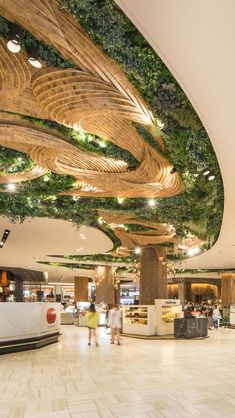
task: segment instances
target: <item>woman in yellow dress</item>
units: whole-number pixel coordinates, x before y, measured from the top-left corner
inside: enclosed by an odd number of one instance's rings
[[[94,304],[91,304],[85,316],[87,320],[87,324],[89,332],[89,340],[88,345],[91,346],[91,342],[92,336],[94,339],[97,347],[99,345],[98,342],[97,338],[96,329],[98,325],[99,321],[99,313],[97,312]]]

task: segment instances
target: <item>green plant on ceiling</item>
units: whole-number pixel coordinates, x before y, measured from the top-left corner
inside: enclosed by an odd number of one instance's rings
[[[168,222],[174,225],[179,236],[184,236],[188,230],[197,233],[201,238],[208,239],[210,246],[219,234],[223,209],[223,186],[217,161],[208,137],[199,119],[185,95],[164,64],[129,20],[111,0],[83,0],[76,2],[69,0],[60,0],[60,4],[77,17],[84,28],[96,43],[123,68],[131,82],[136,86],[155,114],[164,124],[162,131],[165,147],[164,154],[173,164],[184,180],[185,192],[180,195],[167,199],[157,199],[155,207],[149,208],[145,199],[127,199],[121,207],[115,199],[104,199],[84,198],[74,201],[72,197],[58,196],[60,192],[73,187],[75,179],[69,176],[61,176],[49,173],[44,178],[17,185],[17,193],[13,194],[4,193],[0,194],[0,212],[13,219],[18,218],[22,220],[29,216],[46,216],[71,220],[77,225],[83,223],[96,226],[105,231],[115,241],[115,246],[119,245],[108,226],[98,224],[98,209],[128,211],[146,219],[158,222]],[[138,164],[131,154],[99,138],[94,139],[103,142],[107,147],[97,146],[89,134],[80,133],[52,122],[26,118],[33,123],[39,124],[49,129],[56,129],[62,133],[77,146],[98,153],[126,161],[130,168],[135,168]],[[40,56],[49,65],[63,68],[75,66],[72,62],[63,58],[58,51],[35,38],[25,30],[22,46],[33,45],[38,48]],[[160,148],[151,134],[141,126],[136,127],[145,140],[158,149]],[[208,165],[216,176],[213,182],[206,182],[201,173]],[[0,17],[0,34],[7,38],[10,22]],[[22,170],[26,169],[30,163],[28,157],[24,156],[22,160]]]
[[[196,113],[181,88],[167,68],[136,28],[117,6],[113,0],[84,0],[77,2],[70,0],[60,0],[61,7],[66,9],[77,18],[82,26],[96,43],[100,45],[102,49],[122,67],[130,80],[139,91],[156,115],[165,124],[162,132],[166,149],[165,153],[181,174],[187,184],[186,191],[186,196],[172,198],[175,204],[183,203],[194,200],[195,209],[192,214],[192,222],[194,217],[198,218],[198,212],[202,209],[203,225],[205,217],[209,217],[206,229],[213,230],[214,235],[218,235],[222,218],[223,206],[223,186],[216,157],[206,132]],[[203,169],[207,166],[211,167],[216,176],[213,186],[214,193],[211,199],[205,197],[206,203],[200,204],[203,193],[200,185],[195,182]],[[212,186],[207,188],[206,192],[211,193]],[[210,208],[216,208],[211,215]],[[216,209],[216,221],[214,219]],[[187,193],[187,186],[190,190]]]
[[[0,146],[0,175],[13,174],[29,170],[34,164],[32,160],[26,155],[20,152],[7,148]]]

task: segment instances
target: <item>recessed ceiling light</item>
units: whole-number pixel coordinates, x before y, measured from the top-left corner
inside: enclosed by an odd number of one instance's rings
[[[135,250],[135,254],[140,254],[141,252],[141,248],[140,247],[136,247]]]
[[[118,197],[117,200],[118,203],[121,204],[124,202],[124,198]]]
[[[214,176],[213,174],[209,176],[208,179],[210,181],[214,180],[215,178],[215,174]]]

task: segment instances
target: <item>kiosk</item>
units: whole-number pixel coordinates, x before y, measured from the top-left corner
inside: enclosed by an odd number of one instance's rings
[[[38,348],[58,341],[58,338],[60,334],[60,303],[54,303],[36,302],[32,303],[18,302],[12,303],[0,303],[0,315],[1,319],[0,324],[0,354],[1,354]]]
[[[155,301],[156,315],[156,335],[169,335],[174,334],[174,319],[183,317],[182,306],[179,299],[156,299]]]

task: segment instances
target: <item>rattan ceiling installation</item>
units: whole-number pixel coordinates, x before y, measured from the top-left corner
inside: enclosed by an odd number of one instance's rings
[[[31,170],[23,172],[23,173],[8,174],[6,175],[0,175],[0,184],[11,183],[15,183],[19,182],[32,180],[40,177],[44,175],[44,174],[48,171],[38,166],[36,166],[31,169]]]
[[[177,173],[171,174],[172,165],[147,143],[143,139],[129,122],[130,120],[152,127],[153,118],[144,101],[120,68],[99,49],[82,30],[78,22],[64,10],[60,10],[56,0],[0,0],[0,14],[24,27],[40,39],[57,48],[64,57],[69,58],[77,65],[78,69],[44,68],[38,71],[29,67],[23,51],[15,56],[8,51],[3,40],[0,45],[4,52],[0,57],[0,66],[4,69],[0,86],[4,95],[0,97],[0,106],[2,110],[53,120],[76,129],[83,129],[110,141],[132,153],[139,162],[137,170],[129,171],[126,163],[81,150],[69,143],[61,135],[31,126],[8,115],[8,120],[0,119],[0,144],[28,153],[40,168],[57,173],[74,175],[78,181],[78,188],[65,193],[82,196],[119,197],[167,197],[179,194],[182,190],[181,180]],[[17,86],[13,93],[13,83]]]
[[[31,79],[31,76],[28,65],[27,60],[23,54],[15,54],[9,53],[5,42],[0,38],[0,94],[1,99],[6,99],[10,98],[17,97],[22,90],[28,85]]]
[[[129,251],[133,250],[136,246],[157,245],[169,242],[176,242],[175,231],[171,225],[159,224],[153,222],[145,221],[141,219],[130,214],[117,212],[113,211],[107,211],[101,210],[99,214],[105,222],[110,225],[114,232],[117,237],[121,242],[121,248],[117,255],[120,255],[120,250],[123,254],[123,251],[127,253]],[[152,229],[148,230],[135,232],[127,232],[123,226],[133,224],[146,226]]]

